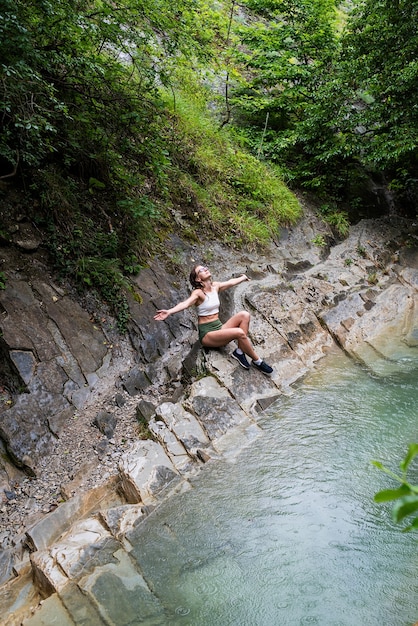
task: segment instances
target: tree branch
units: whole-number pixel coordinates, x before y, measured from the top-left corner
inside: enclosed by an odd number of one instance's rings
[[[19,152],[20,151],[16,150],[17,159],[13,170],[11,173],[4,175],[0,176],[0,179],[4,179],[12,177],[16,175],[19,162],[19,156],[20,158]]]

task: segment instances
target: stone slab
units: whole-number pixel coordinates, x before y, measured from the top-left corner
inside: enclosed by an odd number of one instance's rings
[[[181,404],[177,404],[166,402],[158,406],[156,410],[156,414],[176,436],[183,445],[187,451],[194,453],[195,449],[204,447],[209,444],[209,440],[201,425],[192,414],[184,409]]]
[[[21,620],[20,615],[27,615],[31,609],[36,607],[40,599],[39,594],[33,584],[33,580],[32,571],[11,580],[0,588],[1,625],[4,626],[20,624]]]
[[[50,597],[43,601],[39,608],[33,616],[23,620],[22,626],[75,626],[75,622],[71,618],[68,612],[57,595],[53,593]]]
[[[163,446],[177,471],[181,472],[186,470],[191,461],[184,446],[182,444],[176,437],[174,433],[169,429],[163,421],[152,418],[148,425],[149,429]]]
[[[133,504],[142,502],[146,504],[153,504],[156,497],[169,483],[178,477],[177,471],[161,445],[154,441],[150,440],[143,440],[136,443],[132,450],[127,454],[122,457],[120,465],[121,483],[121,488],[127,501]]]
[[[63,605],[64,605],[76,626],[103,626],[103,621],[96,607],[86,594],[82,593],[78,586],[72,582],[70,582],[59,592],[59,597]]]
[[[40,521],[28,530],[26,534],[28,542],[33,550],[43,550],[53,543],[63,533],[70,527],[72,523],[84,516],[97,510],[102,506],[108,505],[119,502],[120,500],[115,491],[118,478],[112,477],[108,482],[103,485],[84,494],[80,494],[61,504],[52,512],[47,515]]]
[[[136,624],[145,623],[151,625],[164,624],[164,608],[148,587],[142,576],[134,566],[128,554],[124,550],[115,553],[115,561],[95,569],[91,575],[80,581],[79,585],[82,591],[89,596],[101,615],[104,623],[114,626],[129,626]]]

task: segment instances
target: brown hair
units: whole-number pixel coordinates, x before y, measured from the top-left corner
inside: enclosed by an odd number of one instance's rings
[[[192,268],[189,276],[189,280],[194,290],[195,289],[203,289],[204,287],[203,283],[198,280],[198,275],[196,271],[198,267],[204,265],[201,263],[196,263]]]

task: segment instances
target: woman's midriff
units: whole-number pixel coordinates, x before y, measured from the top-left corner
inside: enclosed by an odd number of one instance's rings
[[[215,314],[204,316],[199,316],[198,319],[198,324],[202,324],[210,322],[217,320],[219,316],[218,315],[216,312]]]

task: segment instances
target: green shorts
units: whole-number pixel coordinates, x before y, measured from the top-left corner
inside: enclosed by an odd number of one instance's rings
[[[201,342],[207,333],[212,331],[219,330],[222,328],[222,324],[220,320],[219,319],[209,322],[201,324],[198,324],[199,340]]]

